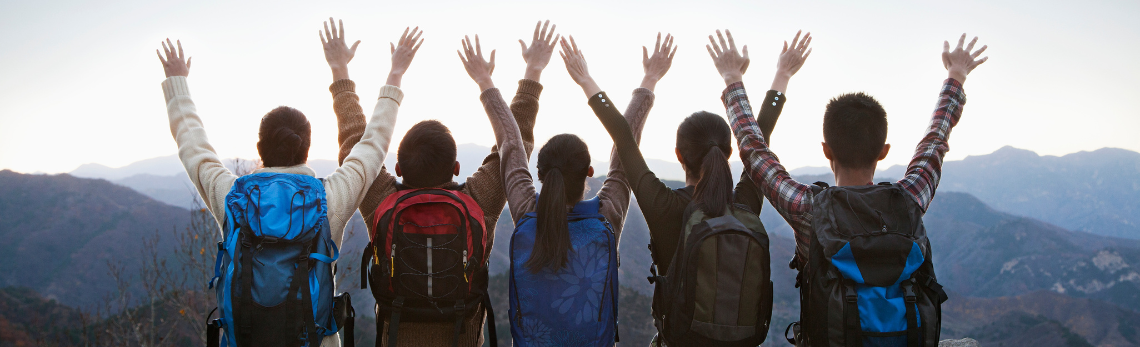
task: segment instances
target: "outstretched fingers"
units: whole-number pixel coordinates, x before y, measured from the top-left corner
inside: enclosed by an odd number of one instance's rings
[[[482,57],[481,49],[481,45],[479,39],[479,37],[476,33],[475,38],[475,48],[476,54],[480,57]]]
[[[734,40],[730,31],[726,29],[726,35],[728,39],[729,49],[734,51],[737,50]]]
[[[402,34],[400,38],[397,42],[401,43],[399,44],[402,45],[403,45],[406,40],[408,36],[408,34],[411,29],[410,27],[406,27],[405,31]]]

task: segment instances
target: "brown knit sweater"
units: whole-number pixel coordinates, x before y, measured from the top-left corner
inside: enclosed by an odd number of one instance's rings
[[[493,242],[496,223],[506,202],[500,167],[500,157],[497,144],[476,172],[468,178],[462,192],[472,197],[484,212],[485,226],[489,239]],[[355,83],[344,78],[333,83],[330,88],[334,101],[334,110],[338,123],[339,160],[343,160],[363,134],[366,125],[363,111],[359,103],[359,98],[355,92]],[[527,157],[531,154],[534,146],[533,128],[539,105],[538,100],[543,86],[535,81],[523,79],[519,81],[519,86],[510,108],[522,136]],[[454,324],[445,322],[429,323],[403,322],[399,327],[398,345],[403,346],[450,346],[454,335]],[[398,190],[396,177],[383,168],[369,189],[358,209],[366,221],[372,220],[376,208],[384,199]],[[480,309],[467,323],[466,332],[460,336],[460,346],[478,347],[483,345],[484,309]],[[378,317],[378,322],[383,325],[376,339],[383,345],[387,345],[387,326],[386,317]],[[481,94],[498,93],[496,89],[489,89]],[[455,186],[454,181],[444,186]],[[373,225],[366,223],[370,232]],[[494,244],[488,243],[488,251]]]

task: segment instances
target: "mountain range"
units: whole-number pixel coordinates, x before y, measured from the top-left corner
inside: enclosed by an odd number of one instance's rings
[[[1062,156],[1041,156],[1031,151],[1007,146],[987,155],[969,156],[962,160],[945,162],[939,190],[970,193],[989,205],[1005,212],[1034,218],[1073,230],[1079,230],[1101,235],[1140,240],[1140,183],[1140,153],[1114,148],[1078,152]],[[190,209],[196,195],[175,155],[142,160],[120,168],[111,168],[98,164],[85,164],[70,173],[75,177],[102,178],[135,189],[165,203]],[[473,144],[458,145],[457,159],[461,164],[460,177],[468,177],[481,163],[491,148]],[[678,163],[650,158],[648,165],[661,178],[683,182],[684,174]],[[794,177],[806,183],[817,181],[834,182],[829,169],[824,167],[805,167],[790,170]],[[309,165],[322,177],[336,169],[336,163],[330,160],[310,160]],[[877,176],[885,180],[896,180],[905,174],[905,166],[895,165],[878,171]],[[596,161],[592,164],[600,172],[608,166],[608,162]],[[734,160],[731,168],[738,176],[743,164]],[[385,162],[390,166],[395,164],[395,156],[389,156]],[[233,158],[225,162],[232,166]]]

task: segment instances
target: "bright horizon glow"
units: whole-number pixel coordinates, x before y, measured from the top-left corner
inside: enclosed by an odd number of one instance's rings
[[[953,132],[947,161],[989,153],[1007,144],[1052,156],[1112,146],[1140,152],[1134,133],[1140,123],[1131,101],[1139,93],[1140,27],[1132,22],[1140,13],[1138,2],[1011,2],[963,1],[955,3],[880,2],[873,4],[830,1],[795,2],[616,2],[578,1],[573,5],[502,0],[494,4],[445,1],[426,6],[414,4],[276,2],[256,4],[217,2],[176,3],[123,1],[114,3],[8,2],[0,16],[0,27],[9,33],[0,39],[0,168],[23,172],[69,172],[85,162],[120,167],[136,161],[175,153],[161,93],[162,68],[154,54],[162,38],[180,39],[193,62],[188,84],[213,145],[221,158],[256,158],[256,130],[261,115],[280,104],[296,107],[307,115],[314,127],[310,159],[336,159],[336,130],[328,87],[332,80],[316,34],[330,15],[345,22],[348,41],[363,40],[349,70],[368,114],[389,69],[388,43],[396,40],[406,26],[423,27],[425,42],[403,81],[404,98],[390,151],[393,155],[403,132],[420,119],[440,119],[452,129],[457,142],[493,146],[494,136],[478,98],[479,90],[467,76],[454,53],[463,34],[479,34],[485,50],[498,49],[494,81],[509,101],[524,70],[517,39],[529,39],[535,21],[549,18],[561,34],[575,36],[599,85],[622,106],[641,81],[641,45],[652,46],[657,31],[673,33],[680,48],[669,72],[659,84],[641,145],[646,157],[674,162],[673,143],[677,124],[691,112],[702,110],[725,115],[719,96],[724,87],[703,47],[715,29],[732,29],[738,45],[748,44],[752,63],[744,78],[755,103],[769,87],[781,44],[799,29],[812,32],[814,53],[790,83],[787,103],[774,133],[773,149],[788,168],[828,165],[820,150],[822,111],[828,99],[844,92],[865,91],[876,97],[889,112],[891,152],[878,168],[907,163],[928,122],[945,72],[939,59],[943,40],[955,41],[962,32],[979,36],[991,59],[967,78],[964,116]],[[612,142],[589,108],[582,90],[570,80],[556,55],[542,75],[543,91],[536,129],[538,145],[557,133],[572,132],[586,139],[595,160],[607,160]]]

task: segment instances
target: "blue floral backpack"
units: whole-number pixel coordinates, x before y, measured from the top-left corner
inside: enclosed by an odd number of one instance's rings
[[[613,346],[617,341],[618,277],[617,241],[610,223],[599,212],[600,201],[596,197],[576,204],[568,215],[571,248],[566,266],[556,271],[545,269],[539,272],[532,272],[524,265],[529,258],[535,242],[537,217],[533,212],[523,216],[518,222],[510,243],[510,318],[512,338],[515,346]]]
[[[223,229],[224,241],[219,242],[214,277],[210,284],[216,291],[220,318],[210,321],[207,332],[207,346],[243,347],[248,346],[319,346],[324,337],[334,334],[343,327],[345,331],[345,346],[352,346],[352,310],[348,294],[334,296],[332,263],[338,258],[338,248],[331,239],[323,181],[310,176],[278,173],[258,173],[237,178],[225,199],[226,217]]]

